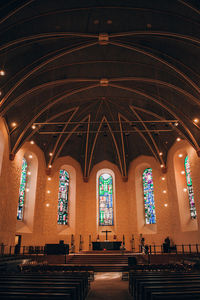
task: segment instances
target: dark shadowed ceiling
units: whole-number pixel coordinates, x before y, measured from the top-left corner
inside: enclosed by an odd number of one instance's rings
[[[200,135],[198,121],[194,118],[200,118],[200,0],[132,0],[128,1],[120,0],[91,1],[65,0],[0,0],[0,69],[6,72],[0,79],[1,99],[0,113],[6,120],[10,136],[10,145],[11,159],[26,141],[33,141],[44,151],[47,167],[52,164],[56,158],[68,155],[74,158],[81,164],[84,178],[88,178],[93,165],[103,160],[110,161],[118,166],[123,178],[127,178],[129,162],[140,155],[153,155],[165,170],[168,151],[177,138],[186,139],[199,152]]]

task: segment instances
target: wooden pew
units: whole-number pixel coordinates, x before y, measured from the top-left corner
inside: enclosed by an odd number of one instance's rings
[[[0,288],[4,286],[8,286],[9,288],[12,284],[13,287],[16,286],[22,285],[24,287],[32,285],[34,287],[42,287],[50,285],[50,287],[59,288],[59,290],[60,290],[66,287],[74,286],[76,287],[78,291],[78,295],[79,295],[77,299],[83,300],[85,296],[85,292],[83,282],[81,279],[75,279],[71,278],[63,280],[61,282],[58,280],[38,279],[33,279],[29,278],[17,280],[17,278],[12,278],[12,280],[0,280]]]
[[[194,273],[172,272],[155,272],[157,273],[151,272],[132,272],[131,274],[130,272],[129,283],[129,290],[136,300],[140,299],[144,300],[143,289],[145,289],[145,287],[149,288],[153,286],[157,286],[158,289],[161,285],[165,286],[168,284],[175,285],[173,284],[181,285],[184,281],[184,286],[189,284],[190,283],[200,286],[200,274]],[[149,293],[147,299],[149,300]]]
[[[12,285],[12,282],[10,285],[2,286],[1,284],[0,288],[0,292],[28,292],[47,293],[51,294],[54,293],[58,293],[69,294],[71,295],[73,300],[80,300],[80,295],[77,289],[77,286],[71,284],[64,287],[55,286],[57,287],[52,287],[50,282],[49,286],[45,285],[45,286],[42,285],[38,286],[27,284],[26,286],[23,281],[22,283],[21,281],[20,285]]]
[[[31,273],[14,275],[12,274],[0,275],[0,297],[6,297],[6,290],[9,298],[14,298],[13,294],[16,294],[16,297],[20,298],[19,294],[25,298],[24,294],[35,294],[35,292],[38,296],[41,292],[41,297],[45,298],[48,295],[57,295],[59,294],[66,295],[67,299],[74,300],[84,300],[87,294],[89,288],[88,279],[88,273],[75,273],[73,272],[69,274],[61,273],[63,274],[29,274]]]
[[[184,291],[186,292],[195,291],[199,292],[200,290],[200,286],[199,282],[197,283],[190,282],[192,283],[190,284],[189,284],[185,282],[178,284],[177,282],[175,283],[164,283],[166,284],[160,283],[154,284],[150,286],[145,286],[141,294],[140,295],[139,299],[143,300],[147,300],[151,299],[151,296],[153,292],[163,292],[161,293],[170,292],[174,292],[176,293]]]
[[[1,300],[7,300],[11,299],[18,300],[40,300],[62,300],[72,300],[72,296],[68,294],[62,293],[55,293],[51,294],[47,293],[26,292],[1,292],[0,290],[0,296]]]
[[[0,281],[5,280],[9,275],[10,280],[13,279],[17,280],[21,280],[22,278],[25,280],[31,280],[32,282],[37,281],[41,281],[50,280],[56,282],[67,281],[71,281],[74,279],[81,282],[81,285],[83,285],[84,295],[87,294],[87,293],[89,289],[89,283],[88,278],[89,274],[87,273],[80,273],[72,272],[74,273],[69,272],[71,273],[65,273],[59,274],[61,273],[54,274],[56,273],[44,274],[35,274],[37,273],[32,274],[30,273],[15,275],[10,274],[5,277],[3,274],[3,278],[0,274]]]
[[[187,292],[181,291],[176,292],[176,291],[172,292],[167,291],[169,292],[164,291],[166,292],[153,292],[150,299],[148,300],[199,300],[200,298],[200,291],[191,291]]]

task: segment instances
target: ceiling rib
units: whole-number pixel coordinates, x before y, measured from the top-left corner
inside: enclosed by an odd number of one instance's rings
[[[87,167],[88,151],[88,142],[89,138],[90,126],[91,115],[90,114],[88,119],[87,134],[86,140],[85,153],[85,157],[84,172],[84,178],[86,179],[87,177]],[[84,180],[86,181],[88,180]]]
[[[53,81],[48,82],[32,88],[29,90],[20,95],[13,100],[12,101],[11,103],[7,104],[5,108],[0,112],[0,116],[6,115],[4,114],[17,103],[24,98],[39,90],[47,87],[51,87],[51,88],[55,85],[61,85],[67,83],[74,83],[79,82],[77,83],[90,82],[99,82],[99,80],[95,79],[86,79],[82,78],[78,79],[79,78],[75,78],[71,79],[68,79]],[[63,93],[67,93],[67,90],[63,92]]]
[[[178,38],[178,39],[187,41],[198,44],[199,46],[200,42],[200,38],[199,40],[198,38],[185,35],[177,33],[161,31],[154,31],[150,30],[152,31],[140,31],[126,32],[122,32],[118,33],[110,34],[110,38],[122,37],[133,36],[143,35],[165,37]]]
[[[89,43],[70,49],[50,58],[44,62],[39,65],[29,72],[14,85],[2,99],[0,103],[0,105],[1,107],[4,103],[13,92],[28,78],[36,72],[48,64],[68,54],[85,49],[89,47],[91,47],[99,43],[97,42],[92,42],[94,43]]]
[[[62,143],[56,155],[55,156],[54,160],[56,160],[61,152],[64,146],[68,141],[71,136],[76,130],[80,125],[79,124],[75,126],[72,130],[67,136]],[[89,116],[87,116],[81,120],[83,120],[83,121],[89,118]]]
[[[12,153],[15,153],[18,146],[23,137],[26,132],[32,125],[39,116],[51,107],[57,103],[61,101],[65,98],[70,96],[81,92],[86,91],[99,86],[100,85],[94,85],[86,87],[85,87],[71,92],[66,95],[64,95],[58,98],[49,104],[33,117],[26,126],[23,130],[16,142],[12,150]]]
[[[25,3],[19,7],[12,11],[7,15],[3,18],[1,19],[0,20],[0,24],[1,24],[16,13],[20,11],[22,9],[30,4],[36,0],[29,0],[29,1]]]
[[[157,157],[156,153],[147,139],[143,133],[141,129],[140,131],[137,127],[135,129],[138,134],[140,135],[147,145],[155,158],[157,161]],[[129,121],[125,116],[121,115],[121,117],[125,119],[127,122]],[[131,120],[130,123],[131,125]]]
[[[54,146],[52,153],[53,154],[50,158],[49,163],[50,166],[51,164],[51,163],[56,152],[57,147],[63,135],[63,133],[66,129],[70,122],[73,118],[74,116],[77,112],[79,108],[80,107],[77,107],[69,118],[69,119],[64,126],[61,133],[60,133],[58,138]]]
[[[145,55],[146,56],[150,57],[159,62],[165,65],[174,71],[178,74],[187,82],[200,94],[200,89],[191,79],[178,69],[174,66],[163,59],[162,59],[159,57],[142,49],[137,48],[126,44],[124,44],[117,42],[110,41],[109,44],[117,46],[123,48],[131,50],[135,52],[137,52]]]
[[[157,159],[160,163],[161,160],[161,166],[162,164],[165,168],[165,164],[163,160],[162,156],[159,155],[160,151],[160,149],[158,149],[158,147],[152,135],[147,127],[143,121],[142,124],[150,138],[156,150],[157,154],[156,161]],[[137,118],[138,120],[142,121],[142,119],[139,115],[134,109],[133,106],[130,106],[130,108],[133,112]]]
[[[137,90],[130,88],[121,86],[114,84],[110,84],[110,86],[112,86],[121,89],[119,88],[126,90],[140,95],[145,97],[150,100],[158,104],[171,114],[172,116],[178,120],[178,121],[184,128],[190,137],[193,143],[193,146],[197,149],[195,150],[199,149],[199,148],[198,144],[196,140],[188,128],[187,128],[182,120],[168,107],[159,101],[155,98],[145,93],[138,90]],[[190,140],[187,137],[188,142],[191,144]]]
[[[81,38],[98,38],[98,35],[96,34],[77,33],[75,32],[53,32],[51,33],[45,33],[28,36],[23,37],[8,43],[4,45],[0,46],[0,51],[2,51],[14,46],[22,43],[25,42],[37,40],[42,40],[43,42],[43,38],[45,40],[51,38],[55,39],[56,38],[76,37]]]
[[[127,178],[127,170],[126,161],[125,152],[124,143],[123,132],[122,128],[121,115],[122,114],[118,113],[118,117],[120,129],[121,143],[123,156],[124,168],[125,177]]]
[[[94,150],[96,143],[97,138],[100,130],[103,123],[104,122],[106,122],[108,126],[110,132],[112,136],[113,142],[114,142],[117,153],[118,159],[119,161],[120,171],[123,179],[124,176],[125,178],[122,166],[121,158],[120,155],[117,143],[111,128],[105,116],[102,119],[100,124],[99,125],[97,132],[95,136],[95,139],[94,139],[91,151],[90,156],[88,168],[87,177],[89,177],[90,173],[92,157],[93,157]]]

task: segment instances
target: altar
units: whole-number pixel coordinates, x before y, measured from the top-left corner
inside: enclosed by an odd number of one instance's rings
[[[99,241],[95,242],[92,242],[92,249],[95,250],[120,250],[120,249],[122,242],[120,241]]]

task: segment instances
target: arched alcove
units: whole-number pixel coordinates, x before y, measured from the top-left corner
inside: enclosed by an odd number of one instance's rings
[[[56,219],[57,220],[58,209],[59,185],[59,178],[60,170],[64,170],[68,173],[69,179],[68,203],[68,219],[67,224],[57,224],[57,230],[59,234],[60,235],[69,234],[73,232],[75,228],[76,212],[76,171],[74,167],[68,164],[62,164],[56,171],[54,175],[55,177],[57,190],[56,192],[57,196],[56,203],[56,209],[55,213]]]
[[[154,172],[154,168],[152,164],[147,161],[143,160],[145,161],[141,162],[136,166],[135,171],[135,182],[136,200],[137,214],[137,218],[138,232],[142,233],[143,234],[150,234],[157,233],[157,224],[146,224],[145,219],[145,209],[144,194],[143,177],[144,171],[147,169],[151,169],[152,171],[153,185],[155,188],[156,180],[155,182]],[[155,214],[156,212],[156,199],[154,197],[155,210]]]
[[[186,147],[182,146],[184,147],[179,147],[179,148],[174,154],[173,158],[173,162],[175,178],[175,182],[177,194],[178,204],[180,222],[182,231],[194,231],[198,230],[198,227],[197,218],[193,218],[191,215],[191,211],[190,207],[188,190],[187,185],[186,174],[185,163],[185,159],[188,157],[189,162],[191,179],[192,179],[192,167],[191,163],[193,159],[195,152],[193,148],[191,147]],[[194,201],[195,203],[196,196],[194,193]]]
[[[20,168],[20,176],[21,174],[23,160],[23,156],[24,157],[27,163],[27,173],[26,180],[24,204],[23,219],[21,220],[17,220],[16,228],[16,232],[21,233],[32,233],[33,231],[34,219],[35,210],[36,190],[38,171],[38,159],[37,157],[32,151],[28,150],[24,151],[20,150],[16,155],[16,159]],[[19,181],[19,185],[20,187],[20,183]],[[20,192],[20,188],[19,186],[19,190]],[[18,201],[19,203],[19,199],[18,197]]]

